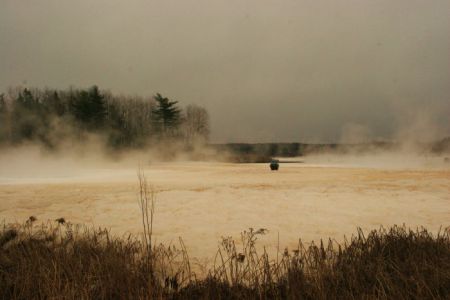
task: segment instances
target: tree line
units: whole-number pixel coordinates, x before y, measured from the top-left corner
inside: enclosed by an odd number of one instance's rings
[[[83,141],[87,134],[96,134],[103,138],[107,146],[114,148],[138,148],[147,147],[164,142],[178,142],[188,148],[192,147],[196,144],[207,142],[209,135],[209,116],[206,109],[197,105],[191,105],[181,108],[178,101],[174,101],[158,93],[150,97],[115,95],[108,91],[100,90],[96,85],[86,89],[78,88],[71,88],[64,90],[28,88],[17,87],[8,89],[6,93],[0,94],[0,145],[17,145],[27,142],[38,142],[50,148],[56,148],[62,141],[69,140]]]

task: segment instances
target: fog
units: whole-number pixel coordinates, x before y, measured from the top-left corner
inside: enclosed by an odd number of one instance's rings
[[[334,1],[330,0],[314,1],[147,1],[58,1],[54,0],[32,1],[2,0],[0,6],[0,90],[17,85],[59,88],[71,86],[86,87],[95,84],[115,92],[148,96],[159,92],[182,103],[196,103],[206,107],[212,116],[212,142],[338,142],[342,137],[342,133],[356,126],[368,139],[396,139],[398,132],[405,131],[419,140],[428,139],[432,127],[432,139],[450,135],[448,116],[450,112],[450,43],[450,2],[445,0],[425,1],[410,0],[388,1]],[[427,130],[412,130],[411,123],[423,125],[425,119]]]
[[[238,164],[214,162],[194,162],[181,159],[171,162],[160,162],[143,153],[129,154],[122,160],[108,160],[102,155],[97,156],[90,152],[84,155],[67,153],[58,157],[50,156],[37,148],[20,148],[13,151],[3,151],[0,156],[0,218],[6,222],[24,222],[32,215],[45,222],[61,217],[72,223],[110,228],[114,235],[142,233],[138,200],[138,167],[143,170],[156,197],[156,209],[154,223],[154,236],[157,242],[177,243],[178,237],[184,238],[190,257],[202,264],[211,264],[222,236],[232,236],[238,240],[240,232],[250,228],[266,228],[270,233],[260,238],[259,245],[264,246],[274,255],[278,247],[294,247],[300,237],[305,242],[330,237],[341,242],[359,227],[366,231],[392,225],[423,226],[436,233],[441,226],[446,227],[450,218],[450,165],[442,156],[409,154],[403,152],[354,155],[318,155],[287,159],[283,157],[279,172],[270,172],[268,164]]]

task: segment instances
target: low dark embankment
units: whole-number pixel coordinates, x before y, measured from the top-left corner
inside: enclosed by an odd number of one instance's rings
[[[450,295],[450,242],[449,231],[445,230],[435,236],[423,229],[413,231],[403,227],[394,227],[371,232],[366,236],[360,231],[348,242],[342,245],[333,242],[314,244],[307,247],[300,243],[297,249],[281,252],[278,258],[270,259],[266,253],[257,251],[255,245],[256,239],[264,230],[251,230],[242,234],[242,246],[238,247],[231,238],[223,239],[218,251],[214,265],[201,280],[191,270],[188,257],[181,239],[179,248],[151,245],[151,240],[133,237],[119,238],[113,236],[106,230],[78,227],[59,220],[60,224],[34,225],[32,217],[26,224],[6,226],[0,231],[0,298],[5,299],[145,299],[153,298],[190,299],[358,299],[387,298],[391,299],[432,298],[448,299]]]
[[[210,144],[208,146],[220,153],[225,154],[228,161],[239,163],[265,163],[270,162],[271,158],[276,157],[294,157],[321,154],[335,154],[339,155],[348,154],[364,154],[391,151],[400,151],[404,144],[396,142],[367,142],[369,143],[349,144],[318,144],[296,143],[255,143],[253,144],[247,143]],[[413,144],[415,151],[422,154],[450,155],[450,136],[441,140],[430,143],[419,143]]]
[[[358,144],[316,144],[294,143],[258,143],[254,144],[242,143],[212,144],[208,145],[219,153],[226,153],[226,160],[237,163],[265,163],[270,162],[271,158],[276,157],[294,157],[315,154],[324,154],[322,153],[333,154],[360,153],[367,153],[373,151],[383,151],[395,149],[398,145],[393,143],[377,142],[372,143]]]

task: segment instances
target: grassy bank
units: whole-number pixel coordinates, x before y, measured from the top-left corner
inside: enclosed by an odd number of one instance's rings
[[[240,247],[230,238],[223,239],[217,253],[214,265],[203,278],[198,278],[190,268],[189,258],[181,240],[178,247],[151,244],[151,240],[131,236],[119,238],[113,236],[106,230],[72,225],[61,220],[57,223],[36,224],[32,218],[25,224],[4,226],[0,233],[0,298],[5,299],[145,299],[158,298],[181,299],[314,299],[386,298],[391,299],[432,298],[445,299],[450,297],[450,239],[448,229],[434,236],[425,229],[411,230],[404,227],[394,227],[370,232],[366,237],[360,230],[347,243],[340,245],[332,241],[305,246],[300,242],[297,249],[281,251],[278,257],[271,258],[264,252],[257,252],[255,245],[258,235],[265,234],[264,230],[250,230],[242,233]]]

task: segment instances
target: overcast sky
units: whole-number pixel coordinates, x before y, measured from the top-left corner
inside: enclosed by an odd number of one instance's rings
[[[270,141],[309,142],[352,141],[404,137],[426,139],[450,135],[450,0],[271,0],[222,0],[134,1],[94,0],[0,0],[0,90],[5,91],[8,86],[21,85],[39,87],[66,88],[70,86],[85,87],[95,84],[118,93],[150,95],[158,92],[183,104],[196,103],[206,107],[211,114],[212,142],[266,142]]]

